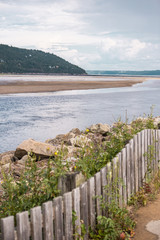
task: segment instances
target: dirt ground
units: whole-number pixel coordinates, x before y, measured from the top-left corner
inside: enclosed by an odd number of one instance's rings
[[[146,230],[146,226],[150,221],[155,220],[160,220],[160,194],[158,194],[156,200],[148,203],[147,206],[143,207],[139,207],[141,208],[137,210],[136,215],[136,222],[137,222],[135,231],[135,235],[133,239],[136,240],[158,240],[158,236],[151,233]]]

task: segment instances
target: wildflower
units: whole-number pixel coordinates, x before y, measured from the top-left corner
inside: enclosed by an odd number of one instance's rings
[[[89,132],[89,129],[87,127],[86,132]]]
[[[54,155],[58,155],[58,152],[55,152]]]
[[[50,149],[48,146],[46,150],[49,151]]]
[[[75,169],[78,167],[74,166]]]

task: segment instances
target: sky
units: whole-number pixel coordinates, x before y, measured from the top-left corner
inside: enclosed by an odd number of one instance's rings
[[[31,49],[36,49],[55,54],[74,64],[78,65],[86,70],[156,70],[160,68],[160,0],[0,0],[0,44],[5,44],[17,47]]]

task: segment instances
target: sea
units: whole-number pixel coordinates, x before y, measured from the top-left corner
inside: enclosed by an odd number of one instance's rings
[[[111,125],[116,121],[121,120],[129,122],[137,117],[149,116],[152,112],[154,116],[160,116],[160,76],[154,77],[150,76],[146,82],[136,84],[131,87],[99,89],[89,90],[80,90],[64,91],[45,93],[36,93],[10,94],[0,95],[0,153],[16,149],[17,146],[23,141],[30,138],[44,142],[45,140],[54,138],[59,134],[65,134],[73,128],[79,128],[80,130],[84,130],[93,124],[100,123],[106,123]],[[25,81],[51,81],[51,79],[55,80],[66,81],[71,79],[76,80],[76,79],[85,81],[88,80],[93,80],[93,76],[47,76],[43,75],[35,76],[16,76],[8,75],[6,76],[0,75],[0,83],[3,81],[7,82],[17,80],[17,79]],[[100,76],[101,80],[106,78],[106,76]],[[119,81],[120,77],[116,76],[115,80]],[[96,82],[98,77],[96,76]]]

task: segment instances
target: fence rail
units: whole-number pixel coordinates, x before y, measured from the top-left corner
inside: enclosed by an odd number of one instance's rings
[[[38,206],[30,210],[30,218],[29,216],[28,211],[16,214],[16,227],[14,224],[14,217],[11,216],[1,219],[1,240],[27,240],[31,239],[36,240],[49,240],[54,239],[59,240],[63,239],[67,240],[76,239],[73,235],[75,232],[81,235],[81,228],[80,230],[81,221],[83,221],[87,230],[89,226],[94,227],[96,222],[96,217],[99,215],[105,215],[106,213],[100,208],[100,200],[94,196],[98,195],[102,195],[107,201],[111,201],[111,196],[106,196],[104,186],[108,185],[113,182],[117,178],[122,179],[123,184],[119,182],[119,196],[115,196],[120,206],[126,205],[131,195],[139,190],[145,180],[148,165],[151,165],[152,170],[151,174],[155,174],[158,169],[160,154],[160,130],[144,130],[133,137],[130,141],[115,158],[91,178],[80,186],[65,194],[50,201],[43,203],[42,207]],[[73,227],[72,221],[73,211],[75,212],[77,218]],[[152,156],[150,144],[155,148],[154,157]],[[84,239],[88,239],[87,232]]]

